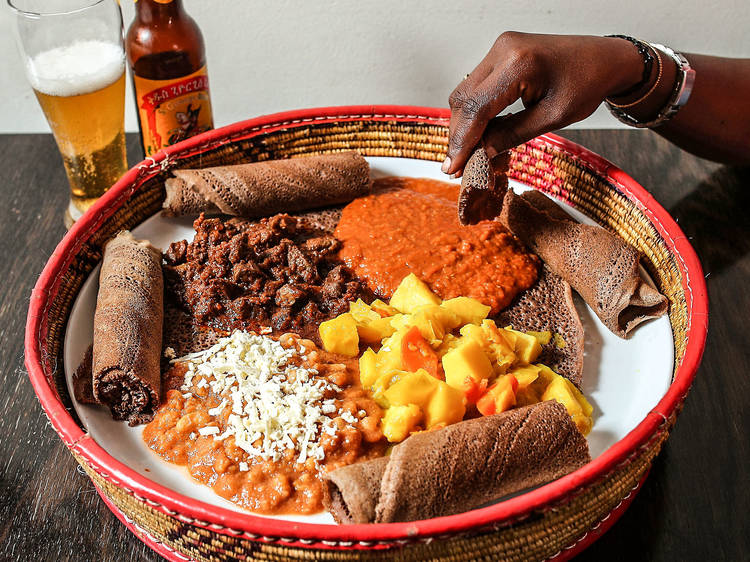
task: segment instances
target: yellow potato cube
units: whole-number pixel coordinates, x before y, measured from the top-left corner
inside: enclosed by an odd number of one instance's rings
[[[488,340],[484,331],[481,326],[474,324],[463,325],[459,331],[463,340],[473,339],[484,351],[488,346]]]
[[[535,366],[539,368],[539,373],[538,378],[529,385],[536,393],[541,397],[549,385],[558,375],[551,369],[545,365],[541,364],[535,364]]]
[[[464,397],[462,392],[450,386],[444,382],[438,380],[438,384],[427,405],[424,409],[425,417],[425,426],[428,430],[441,425],[449,425],[461,421],[465,414],[465,410]]]
[[[481,346],[474,338],[463,336],[457,346],[442,357],[442,363],[445,374],[445,380],[448,385],[462,391],[467,390],[467,376],[478,385],[482,379],[489,379],[493,374],[493,367]]]
[[[424,409],[428,404],[438,385],[441,381],[430,375],[423,369],[419,369],[418,371],[405,373],[384,392],[384,396],[390,405],[397,405],[416,404]]]
[[[380,372],[371,387],[372,395],[373,399],[383,408],[388,408],[391,404],[385,394],[388,389],[402,378],[406,373],[405,371],[397,370],[392,370],[385,372]]]
[[[440,339],[462,324],[460,317],[448,309],[434,305],[427,305],[419,309],[415,315],[422,316],[428,320],[433,326],[433,328]]]
[[[356,321],[348,312],[337,317],[319,324],[319,333],[325,350],[329,352],[339,354],[350,357],[356,356],[359,351],[359,340]]]
[[[510,342],[506,331],[497,327],[494,321],[490,320],[483,320],[481,326],[486,340],[495,345],[502,350],[502,355],[512,356],[515,358],[514,348],[515,342],[515,335]]]
[[[410,313],[414,312],[421,306],[433,304],[437,305],[441,304],[441,299],[430,290],[426,284],[413,274],[410,274],[403,279],[390,299],[390,305],[399,311],[405,313]]]
[[[360,382],[364,388],[370,388],[378,377],[379,372],[377,368],[377,357],[374,351],[369,347],[362,355],[359,360]]]
[[[567,411],[571,416],[580,415],[585,415],[582,405],[578,400],[575,394],[567,383],[567,380],[558,375],[547,387],[541,397],[541,401],[552,400],[556,400],[566,407]]]
[[[403,339],[408,329],[400,329],[384,340],[380,349],[377,353],[377,367],[380,372],[384,372],[396,369],[398,370],[403,369],[402,356],[402,347]]]
[[[532,335],[529,335],[522,332],[506,328],[505,331],[511,333],[515,338],[514,351],[519,362],[526,364],[532,363],[540,354],[542,350],[538,339]]]
[[[357,323],[357,329],[360,340],[372,344],[380,344],[383,339],[388,337],[396,331],[396,328],[391,325],[391,318],[378,317],[376,320],[372,320],[365,324]]]
[[[419,330],[422,337],[435,347],[439,345],[446,334],[459,325],[458,318],[449,311],[436,305],[428,305],[419,307],[415,312],[408,314],[399,314],[390,318],[391,325],[397,329],[406,329],[416,326]]]
[[[461,320],[459,325],[468,324],[479,324],[482,320],[486,318],[492,308],[483,304],[479,301],[469,297],[460,296],[451,299],[445,300],[440,306],[445,308],[455,314]]]
[[[382,431],[388,441],[393,443],[403,441],[413,431],[417,428],[423,417],[422,409],[415,404],[408,404],[406,405],[393,405],[386,409],[382,422]]]
[[[517,367],[510,371],[510,374],[514,375],[518,383],[518,389],[523,389],[531,385],[539,376],[540,368],[534,365],[526,365]]]
[[[349,311],[353,318],[359,323],[366,324],[374,320],[378,320],[382,317],[361,299],[359,299],[355,302],[351,302],[349,306],[350,310]]]
[[[431,343],[434,342],[439,343],[441,337],[439,325],[437,332],[431,323],[424,315],[416,314],[400,314],[391,318],[391,325],[398,330],[404,330],[408,331],[409,328],[416,326],[424,339]]]

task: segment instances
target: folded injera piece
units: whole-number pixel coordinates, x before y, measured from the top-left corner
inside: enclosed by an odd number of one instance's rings
[[[277,212],[293,212],[348,202],[369,192],[372,184],[367,161],[356,151],[331,154],[191,170],[174,170],[175,177],[166,181],[166,198],[163,205],[163,213],[169,216],[196,215],[202,212],[220,213],[251,218],[271,215]]]
[[[393,448],[389,456],[336,469],[325,476],[327,490],[324,504],[338,523],[378,523],[412,521],[454,514],[472,509],[510,494],[563,476],[586,464],[590,459],[587,442],[570,418],[564,406],[555,401],[548,401],[492,415],[460,422],[439,430],[414,434]]]
[[[541,193],[532,191],[519,196],[509,189],[505,197],[499,220],[544,261],[549,269],[567,281],[583,298],[607,327],[618,336],[626,337],[633,328],[647,319],[657,317],[666,313],[668,305],[667,299],[645,281],[639,270],[640,252],[614,234],[600,227],[580,224],[568,216],[562,217],[560,209],[552,210],[556,205]]]
[[[93,375],[93,394],[96,401],[109,407],[115,420],[127,420],[131,426],[152,420],[160,399],[160,366],[163,314],[163,278],[161,266],[161,252],[145,241],[136,240],[130,232],[123,231],[107,243],[104,250],[94,322],[92,369]]]
[[[545,364],[559,374],[567,378],[581,390],[584,355],[584,330],[574,304],[570,285],[543,264],[537,282],[531,287],[516,297],[509,307],[501,311],[494,319],[500,327],[510,326],[515,329],[523,331],[550,332],[557,335],[544,345],[537,362]]]
[[[483,147],[479,146],[474,151],[467,162],[463,173],[458,203],[458,215],[461,225],[475,224],[482,220],[491,220],[500,214],[505,194],[508,188],[508,180],[507,173],[510,162],[510,153],[506,151],[498,154],[491,159]]]

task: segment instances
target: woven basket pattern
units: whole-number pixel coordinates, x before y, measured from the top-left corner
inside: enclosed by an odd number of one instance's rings
[[[400,560],[444,560],[477,559],[538,560],[552,557],[579,542],[636,488],[663,444],[675,420],[672,415],[643,447],[592,486],[581,489],[556,505],[551,505],[518,521],[500,521],[495,526],[456,536],[421,538],[405,544],[393,543],[332,544],[335,549],[313,549],[290,537],[260,537],[225,529],[207,529],[208,525],[164,513],[96,471],[79,453],[72,453],[96,485],[144,535],[189,558],[202,561],[303,559],[310,560],[376,560],[392,555],[395,547]],[[447,127],[422,123],[366,120],[342,123],[318,123],[270,132],[220,143],[211,140],[198,154],[194,148],[190,154],[172,154],[160,174],[135,184],[128,200],[109,217],[94,225],[67,270],[62,275],[58,292],[50,306],[44,372],[74,417],[61,368],[64,331],[73,301],[84,280],[101,258],[103,244],[120,229],[131,228],[159,210],[164,196],[163,181],[170,167],[200,167],[353,150],[368,156],[404,157],[436,161],[443,160],[447,144]],[[679,267],[647,215],[628,200],[622,190],[593,171],[585,163],[547,142],[533,141],[513,152],[510,176],[564,200],[640,249],[645,256],[645,263],[660,290],[670,299],[670,317],[675,343],[675,365],[680,363],[686,347],[687,307]]]

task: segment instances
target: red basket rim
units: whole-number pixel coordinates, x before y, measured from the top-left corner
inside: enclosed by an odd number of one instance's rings
[[[687,393],[693,380],[704,349],[708,316],[708,301],[702,269],[696,254],[678,225],[647,191],[627,174],[600,156],[572,142],[553,134],[544,135],[530,142],[535,146],[550,145],[565,151],[593,172],[607,179],[647,214],[677,260],[687,301],[688,319],[686,352],[665,395],[654,408],[631,432],[586,466],[562,478],[526,493],[494,505],[460,514],[415,522],[343,526],[294,522],[241,513],[189,498],[151,481],[112,457],[77,425],[58,397],[53,382],[45,377],[42,363],[45,359],[42,343],[46,337],[48,308],[56,293],[61,278],[83,242],[128,198],[146,178],[159,173],[161,163],[172,157],[196,154],[226,143],[279,129],[303,126],[309,123],[369,120],[413,122],[446,126],[449,120],[448,109],[405,106],[349,106],[298,110],[259,117],[210,131],[170,147],[132,168],[81,218],[59,243],[40,276],[32,293],[25,334],[25,362],[33,387],[51,423],[68,447],[82,457],[105,479],[125,489],[155,509],[214,531],[254,539],[327,548],[385,546],[436,536],[448,536],[482,527],[503,525],[526,518],[533,511],[552,507],[580,493],[583,487],[600,480],[635,457],[657,437]]]

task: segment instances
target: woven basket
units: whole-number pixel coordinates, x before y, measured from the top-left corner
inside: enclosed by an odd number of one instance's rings
[[[674,379],[666,395],[632,432],[589,464],[566,477],[496,505],[453,516],[409,523],[343,526],[304,524],[246,515],[193,500],[154,483],[112,458],[86,433],[74,414],[61,367],[66,323],[77,291],[102,256],[102,246],[118,229],[131,228],[158,211],[164,198],[163,181],[173,167],[187,168],[265,160],[354,149],[367,156],[403,157],[441,162],[447,146],[448,110],[410,107],[348,107],[300,111],[258,118],[206,133],[169,148],[130,170],[67,234],[45,268],[33,292],[26,331],[26,363],[32,383],[53,426],[119,519],[155,550],[171,560],[277,560],[293,558],[342,561],[379,559],[396,553],[405,560],[507,559],[512,560],[566,559],[581,551],[613,523],[633,498],[670,431],[691,384],[703,349],[707,323],[707,296],[699,261],[677,225],[646,191],[623,172],[593,153],[554,135],[541,136],[513,151],[510,176],[565,201],[639,248],[645,256],[645,264],[659,288],[670,300],[669,316],[675,343]]]

